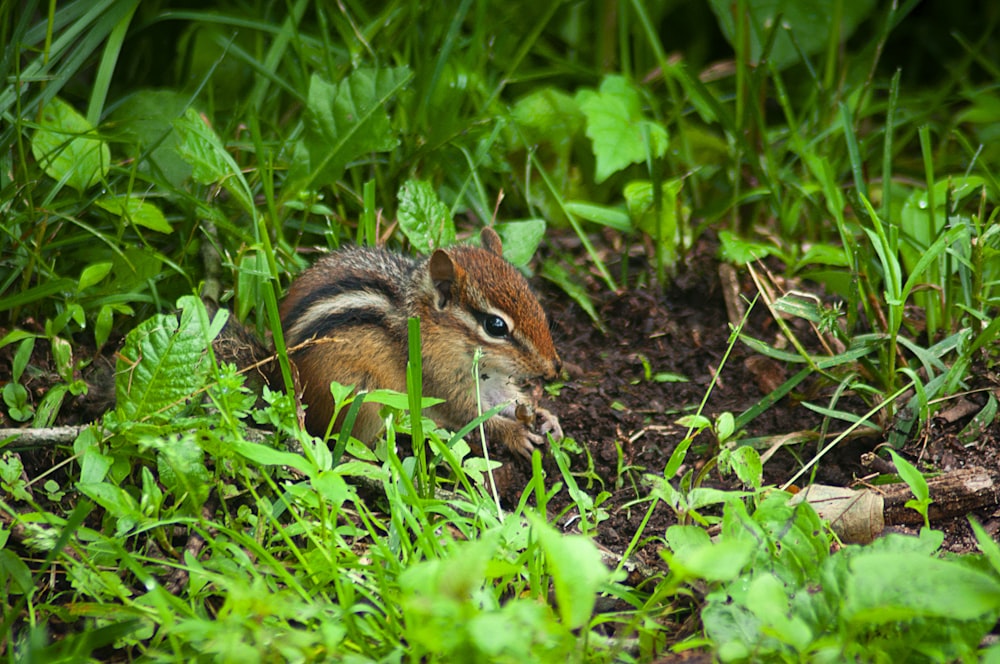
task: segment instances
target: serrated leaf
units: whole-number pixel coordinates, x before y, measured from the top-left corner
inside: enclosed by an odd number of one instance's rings
[[[397,215],[400,227],[412,245],[422,253],[427,254],[433,249],[447,247],[455,242],[455,227],[446,205],[440,200],[431,184],[421,180],[409,179],[401,186],[397,196],[399,201]]]
[[[241,170],[216,133],[194,108],[188,108],[183,116],[173,122],[180,141],[177,146],[178,153],[192,168],[192,178],[200,184],[220,184],[236,198],[247,212],[252,212],[254,208],[252,195]]]
[[[394,149],[398,143],[385,108],[392,97],[399,92],[410,78],[411,72],[407,66],[383,69],[358,69],[338,83],[330,83],[315,73],[310,80],[305,117],[305,138],[294,147],[295,157],[288,178],[297,184],[292,189],[308,188],[318,181],[322,184],[336,182],[349,162],[371,152],[382,152]]]
[[[171,233],[173,229],[158,206],[142,198],[136,196],[118,197],[107,196],[98,199],[94,202],[100,207],[133,223],[161,233]]]
[[[58,98],[53,98],[42,110],[39,129],[35,132],[31,147],[32,153],[47,175],[56,180],[62,180],[75,189],[82,192],[106,176],[110,166],[110,149],[104,141],[96,137],[93,126],[70,105]]]
[[[117,363],[116,382],[117,409],[122,418],[129,420],[149,419],[166,422],[188,410],[187,400],[204,384],[209,369],[206,356],[207,346],[218,331],[219,316],[213,321],[211,331],[203,330],[195,306],[185,306],[178,315],[157,315],[143,322],[128,334]]]
[[[641,99],[637,90],[622,76],[612,75],[602,81],[599,91],[581,90],[577,95],[577,101],[586,118],[586,134],[591,141],[596,160],[595,182],[599,184],[615,173],[634,163],[646,161],[648,157],[659,158],[665,154],[668,144],[668,135],[665,127],[643,117]]]

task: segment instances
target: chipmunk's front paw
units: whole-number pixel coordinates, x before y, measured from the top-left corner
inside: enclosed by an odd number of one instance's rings
[[[536,422],[535,420],[536,429],[543,437],[547,434],[551,435],[552,439],[557,441],[562,439],[564,436],[559,420],[553,413],[543,408],[536,408],[535,411]]]
[[[506,430],[504,438],[510,450],[522,456],[529,459],[533,450],[542,447],[548,442],[547,435],[551,435],[553,440],[559,440],[563,438],[563,433],[558,418],[548,410],[531,406],[521,402],[515,409],[516,423],[520,425]]]

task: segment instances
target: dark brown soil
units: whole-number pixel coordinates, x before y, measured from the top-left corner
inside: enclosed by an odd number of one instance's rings
[[[648,495],[642,475],[662,475],[669,457],[687,432],[677,419],[696,410],[716,377],[702,414],[713,420],[726,411],[738,416],[766,396],[802,366],[788,367],[757,354],[739,340],[730,348],[730,324],[713,245],[698,246],[664,293],[650,287],[610,294],[595,283],[591,289],[608,333],[600,333],[583,311],[552,285],[539,285],[541,298],[551,315],[557,343],[572,377],[548,406],[559,415],[566,434],[587,447],[598,481],[589,487],[589,494],[604,490],[612,494],[602,505],[609,516],[598,528],[598,540],[612,551],[624,551],[646,514],[647,503],[633,504]],[[986,468],[999,481],[1000,422],[994,421],[972,442],[959,443],[958,434],[986,402],[990,392],[1000,397],[998,376],[976,368],[968,378],[970,408],[965,415],[949,422],[936,417],[921,431],[912,431],[903,447],[897,451],[928,475],[969,467]],[[761,453],[781,434],[819,431],[823,418],[802,404],[801,399],[826,407],[835,386],[818,380],[807,381],[749,423],[739,438],[754,441]],[[884,436],[871,434],[839,443],[796,483],[799,487],[811,482],[847,487],[865,486],[878,474],[862,463],[862,455],[879,449],[887,459]],[[781,486],[823,447],[813,435],[811,441],[780,448],[764,465],[764,484]],[[659,539],[677,516],[661,502],[644,528],[645,545],[636,554],[650,565],[659,565]],[[958,552],[978,550],[966,515],[931,524],[946,533],[946,548]],[[782,342],[780,330],[763,304],[752,308],[744,331],[755,338],[777,345]],[[679,473],[701,468],[717,452],[712,434],[706,431],[696,438]],[[1000,529],[1000,510],[994,501],[973,513],[994,537]],[[741,488],[735,476],[723,477],[713,470],[704,477],[705,486]],[[656,373],[668,372],[686,377],[687,382],[660,382],[646,379],[645,362]],[[839,400],[839,408],[861,415],[871,407],[855,397]],[[737,273],[741,294],[749,301],[756,292],[748,273]],[[800,340],[816,336],[809,328],[789,321]],[[526,476],[509,485],[510,499],[515,501]],[[843,421],[831,421],[827,432],[838,433],[849,426]],[[571,501],[564,490],[552,507],[557,510]],[[588,463],[583,458],[574,463],[574,471],[585,473]],[[559,476],[555,464],[549,463],[550,476]],[[797,290],[817,287],[798,282]],[[905,526],[888,524],[891,529],[906,530]],[[578,483],[587,486],[585,477],[577,476]]]
[[[555,340],[566,365],[568,380],[544,404],[559,416],[565,433],[586,449],[571,457],[577,484],[592,496],[609,493],[601,506],[608,516],[597,529],[597,542],[613,552],[624,552],[646,515],[649,490],[645,475],[662,476],[668,459],[687,431],[676,420],[694,412],[708,393],[703,414],[713,420],[723,413],[742,414],[799,369],[761,357],[741,342],[730,343],[730,324],[714,245],[707,241],[690,254],[668,288],[635,287],[613,295],[594,277],[586,284],[607,330],[603,332],[557,286],[536,280],[535,284],[552,323]],[[934,418],[922,431],[912,431],[900,452],[927,474],[977,466],[997,474],[1000,424],[994,420],[972,441],[959,442],[958,434],[986,402],[990,391],[1000,396],[998,376],[984,369],[974,369],[968,378],[967,413],[956,418]],[[765,484],[781,486],[822,448],[814,435],[824,423],[821,416],[803,406],[801,400],[826,406],[834,386],[810,379],[747,424],[738,439],[751,441],[763,452],[778,435],[812,431],[811,442],[782,446],[764,465]],[[798,484],[813,482],[848,487],[863,485],[877,474],[861,463],[862,454],[877,450],[885,442],[881,435],[854,438],[832,449]],[[77,423],[98,417],[108,402],[94,395],[106,393],[110,374],[108,361],[93,363],[97,370],[82,376],[91,386],[91,397],[68,397],[59,424]],[[676,515],[661,501],[646,525],[636,556],[653,567],[661,566],[658,548],[666,528],[676,521]],[[509,504],[517,504],[531,470],[523,461],[512,460],[500,472],[503,499]],[[977,549],[965,516],[931,524],[947,533],[946,548],[960,553]],[[773,345],[781,342],[780,330],[764,305],[752,308],[744,331]],[[718,452],[712,433],[705,431],[694,441],[679,474],[701,469]],[[41,342],[35,353],[28,387],[37,405],[46,387],[60,380],[38,357],[45,355]],[[994,502],[973,513],[993,535],[1000,529],[1000,512]],[[37,475],[55,461],[52,450],[25,456],[29,477]],[[573,528],[577,515],[565,488],[550,505],[554,513],[565,510],[564,524]],[[741,487],[735,477],[722,477],[713,466],[702,478],[704,485],[735,489]],[[13,345],[0,350],[0,382],[8,381]],[[756,292],[747,274],[737,272],[738,288],[748,301]],[[850,395],[837,406],[861,414],[870,407]],[[559,480],[559,469],[550,454],[544,461],[549,483]],[[828,422],[829,433],[838,433],[848,426],[842,421]],[[794,330],[804,340],[814,333],[804,324]],[[1,409],[0,426],[16,426]],[[644,269],[641,255],[632,258],[636,272]],[[683,381],[664,381],[664,373],[680,375]],[[579,250],[567,244],[562,255],[574,255]],[[610,268],[620,275],[621,266],[611,263]]]

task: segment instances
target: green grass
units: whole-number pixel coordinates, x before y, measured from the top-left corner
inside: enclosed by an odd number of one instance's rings
[[[781,21],[760,13],[758,1],[535,3],[470,0],[434,7],[408,2],[218,2],[205,9],[176,9],[168,1],[29,2],[0,5],[0,331],[13,363],[2,394],[8,419],[40,428],[54,423],[65,400],[88,389],[80,374],[104,349],[117,348],[117,407],[56,452],[52,469],[28,478],[14,442],[0,448],[0,650],[10,661],[106,659],[114,648],[135,659],[581,661],[648,661],[666,649],[704,648],[725,661],[950,660],[998,655],[978,645],[1000,614],[1000,551],[974,523],[983,556],[940,557],[937,531],[831,551],[832,537],[809,506],[791,507],[785,493],[761,486],[761,459],[740,433],[778,398],[814,376],[826,382],[817,440],[837,423],[882,429],[896,447],[927,424],[944,398],[971,387],[975,373],[995,369],[1000,328],[998,10],[952,7],[947,30],[938,8],[865,2],[790,3]],[[561,476],[545,484],[538,457],[519,505],[498,509],[486,460],[471,454],[463,438],[416,416],[422,395],[367,394],[395,412],[385,443],[370,450],[335,432],[331,448],[301,431],[291,397],[268,390],[263,409],[232,367],[205,360],[223,319],[212,319],[192,294],[209,293],[254,331],[271,332],[290,386],[276,306],[288,283],[313,257],[305,250],[358,242],[426,252],[495,216],[512,262],[525,265],[541,243],[550,249],[538,269],[604,327],[581,281],[592,273],[604,289],[664,288],[703,235],[719,237],[723,259],[752,270],[758,257],[774,256],[787,275],[824,288],[837,305],[780,292],[760,298],[793,350],[776,349],[735,330],[733,340],[800,368],[775,394],[743,413],[685,418],[691,430],[665,470],[639,485],[625,467],[619,482],[634,487],[636,505],[669,504],[683,523],[664,532],[628,532],[631,543],[660,542],[671,571],[635,588],[602,563],[589,536],[600,529],[607,497],[569,471],[574,442],[554,450]],[[545,520],[555,491],[565,491],[580,514],[581,536],[564,535]],[[698,436],[713,438],[704,472],[675,477]],[[578,268],[545,239],[554,234],[577,235],[588,265]],[[702,485],[709,468],[737,475],[747,492],[721,492]],[[47,352],[56,385],[40,397],[25,387]],[[915,34],[940,67],[906,65]],[[670,624],[697,610],[697,634],[680,639]],[[396,435],[413,434],[414,456],[396,456]],[[813,338],[797,338],[786,315],[809,321]],[[608,256],[601,233],[620,239],[621,256]],[[360,399],[341,389],[337,408],[357,409]],[[646,261],[627,259],[638,244],[651,249]],[[831,29],[814,16],[840,16]],[[594,612],[599,597],[615,609]]]

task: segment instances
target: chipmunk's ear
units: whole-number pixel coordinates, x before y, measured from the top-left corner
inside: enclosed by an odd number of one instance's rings
[[[503,248],[501,239],[495,230],[491,227],[486,226],[482,229],[480,237],[482,247],[488,251],[502,258],[502,252]]]
[[[456,267],[450,255],[442,250],[438,249],[433,252],[429,262],[429,273],[435,288],[439,295],[438,307],[442,308],[448,304],[452,294],[452,287],[456,277]]]

